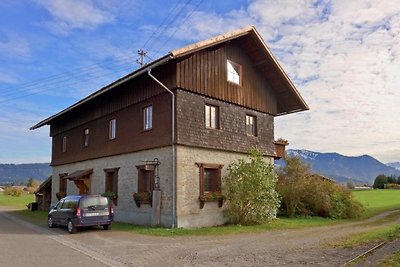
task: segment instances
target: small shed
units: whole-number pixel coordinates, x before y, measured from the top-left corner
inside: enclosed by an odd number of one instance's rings
[[[51,176],[43,182],[34,193],[36,198],[36,202],[38,206],[38,210],[47,211],[50,209],[51,200],[52,184],[52,176]]]

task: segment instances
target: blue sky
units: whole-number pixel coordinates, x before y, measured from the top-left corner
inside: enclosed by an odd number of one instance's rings
[[[323,152],[337,152],[352,156],[369,154],[384,162],[400,161],[400,6],[391,0],[372,1],[344,0],[323,1],[263,0],[222,1],[200,0],[142,1],[128,0],[1,0],[0,5],[0,131],[0,163],[50,162],[51,143],[48,126],[31,132],[29,127],[72,104],[92,92],[137,68],[137,50],[142,48],[148,52],[147,62],[157,58],[176,48],[248,25],[255,25],[291,79],[310,107],[310,111],[279,117],[275,121],[275,135],[289,140],[291,148],[301,148]]]

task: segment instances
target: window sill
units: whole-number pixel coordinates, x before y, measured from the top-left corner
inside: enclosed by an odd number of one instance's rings
[[[140,208],[141,204],[149,204],[151,208],[152,206],[152,194],[149,192],[140,192],[136,193],[133,193],[133,198],[137,207]]]

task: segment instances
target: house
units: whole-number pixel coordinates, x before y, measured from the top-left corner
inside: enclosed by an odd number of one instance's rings
[[[308,109],[307,105],[274,57],[256,29],[252,26],[225,34],[175,50],[104,87],[62,111],[34,125],[31,130],[50,124],[50,135],[52,139],[52,203],[65,194],[101,194],[106,192],[114,199],[116,220],[143,225],[160,224],[169,227],[200,227],[224,224],[223,201],[221,194],[222,177],[226,174],[227,166],[233,161],[245,157],[249,148],[256,145],[271,163],[276,156],[274,140],[274,117]]]

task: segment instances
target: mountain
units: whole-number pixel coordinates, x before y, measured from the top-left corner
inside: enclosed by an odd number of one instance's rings
[[[30,177],[37,180],[42,181],[48,178],[51,174],[51,168],[49,163],[34,163],[30,164],[0,164],[0,184],[11,184],[22,183],[26,182]]]
[[[398,170],[400,170],[400,162],[389,162],[391,163],[386,163],[387,166],[394,168]]]
[[[365,155],[354,157],[345,156],[337,153],[323,153],[305,150],[291,149],[287,151],[288,155],[300,157],[304,162],[310,164],[312,171],[334,179],[339,182],[344,183],[350,179],[354,182],[359,183],[373,183],[374,179],[380,174],[400,176],[400,170],[393,168],[382,163],[369,155]],[[283,164],[278,162],[278,165]]]

